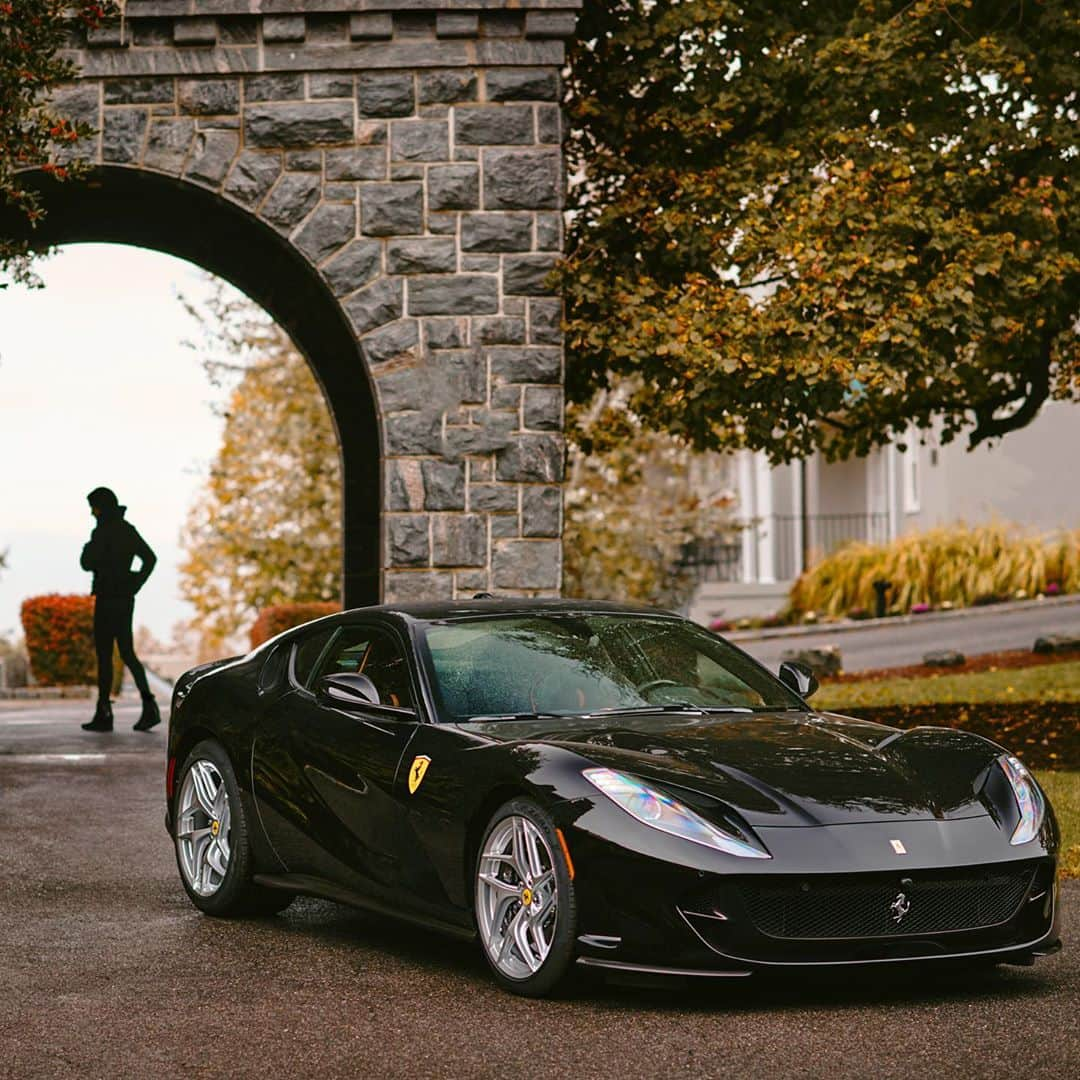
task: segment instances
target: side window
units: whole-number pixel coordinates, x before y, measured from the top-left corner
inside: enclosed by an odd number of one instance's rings
[[[287,646],[280,645],[273,648],[264,661],[258,675],[257,686],[260,693],[268,693],[278,688],[282,683],[287,667],[289,650]]]
[[[378,691],[381,704],[408,709],[414,706],[406,657],[395,637],[387,631],[372,627],[353,627],[344,629],[319,667],[318,677],[339,673],[359,673],[369,676]]]
[[[296,647],[293,653],[293,678],[299,686],[308,687],[313,670],[334,632],[334,628],[328,628],[313,633],[303,638]]]

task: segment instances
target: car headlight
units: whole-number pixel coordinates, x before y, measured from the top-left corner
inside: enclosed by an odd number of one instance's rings
[[[1020,819],[1011,837],[1010,844],[1017,845],[1029,842],[1036,836],[1042,825],[1045,813],[1045,805],[1042,795],[1029,771],[1014,755],[1003,755],[997,760],[1012,788],[1020,815]]]
[[[668,795],[631,776],[605,768],[600,767],[583,770],[584,777],[621,808],[647,826],[735,856],[751,858],[771,858],[770,854],[718,828]]]

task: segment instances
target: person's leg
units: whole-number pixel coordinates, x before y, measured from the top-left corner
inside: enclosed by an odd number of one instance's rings
[[[133,618],[134,598],[117,605],[115,632],[116,641],[121,659],[131,672],[136,686],[143,700],[153,699],[144,669],[135,652],[133,642]]]
[[[84,730],[93,731],[111,731],[113,720],[110,701],[114,633],[108,603],[100,597],[96,597],[94,607],[93,634],[97,665],[98,699],[94,715],[90,722],[82,725]]]

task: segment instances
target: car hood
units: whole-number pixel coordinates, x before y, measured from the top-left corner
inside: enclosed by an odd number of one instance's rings
[[[500,742],[537,742],[564,747],[595,763],[660,783],[674,795],[706,810],[709,799],[721,800],[753,827],[826,825],[856,822],[967,817],[988,813],[978,794],[986,768],[1000,750],[984,739],[948,729],[918,728],[907,732],[838,715],[811,713],[741,715],[652,714],[508,721],[469,726]]]

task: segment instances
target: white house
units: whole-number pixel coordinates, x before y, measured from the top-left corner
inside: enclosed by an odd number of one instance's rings
[[[934,433],[913,431],[904,452],[894,445],[877,449],[866,457],[828,464],[821,455],[786,466],[771,468],[763,455],[744,451],[713,464],[709,483],[728,486],[735,492],[739,529],[704,543],[693,562],[701,583],[690,609],[702,621],[778,611],[792,582],[805,567],[853,538],[883,543],[905,533],[961,521],[973,524],[996,519],[1041,531],[1080,527],[1080,408],[1068,403],[1049,403],[1032,424],[989,446],[968,451],[964,438],[942,446]]]

